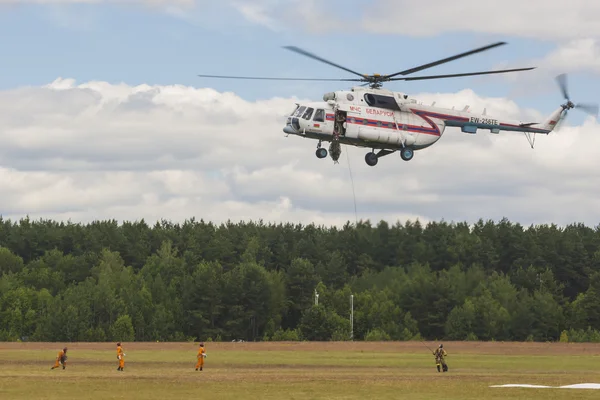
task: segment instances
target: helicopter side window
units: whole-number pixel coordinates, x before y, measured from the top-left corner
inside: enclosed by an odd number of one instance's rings
[[[314,110],[313,108],[307,108],[305,112],[302,116],[303,119],[308,120],[310,119]]]
[[[318,122],[324,122],[324,118],[325,112],[323,109],[317,109],[314,116],[313,121]]]

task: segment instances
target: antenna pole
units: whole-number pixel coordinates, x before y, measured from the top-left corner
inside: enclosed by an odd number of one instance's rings
[[[350,295],[351,305],[351,312],[350,316],[351,328],[351,334],[350,338],[353,342],[353,294]]]

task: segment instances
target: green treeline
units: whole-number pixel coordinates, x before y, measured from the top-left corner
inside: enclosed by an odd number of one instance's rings
[[[552,225],[526,227],[506,221],[480,221],[476,224],[438,222],[422,225],[418,221],[396,224],[363,222],[341,228],[255,222],[217,225],[192,219],[180,225],[164,221],[151,227],[144,222],[97,221],[88,225],[25,219],[16,222],[0,218],[0,341],[93,341],[276,340],[350,340],[350,299],[353,295],[353,340],[435,340],[600,341],[600,229],[577,224],[562,228]]]

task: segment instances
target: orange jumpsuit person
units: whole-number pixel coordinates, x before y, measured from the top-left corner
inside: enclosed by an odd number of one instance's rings
[[[66,356],[67,350],[67,346],[60,351],[58,353],[54,366],[51,367],[51,370],[57,368],[61,365],[62,365],[62,369],[66,369],[67,354]]]
[[[120,342],[118,343],[117,344],[117,356],[119,363],[119,365],[117,369],[119,371],[123,371],[124,369],[124,360],[125,354],[122,347]]]
[[[204,343],[200,343],[200,346],[198,350],[197,357],[198,360],[195,369],[196,371],[200,370],[201,371],[203,370],[204,360],[206,356],[206,352],[204,347]]]

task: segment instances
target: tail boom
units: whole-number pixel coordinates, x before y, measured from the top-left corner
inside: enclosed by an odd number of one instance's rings
[[[465,111],[447,110],[440,112],[440,109],[434,109],[431,107],[421,107],[417,110],[413,109],[412,111],[419,115],[441,120],[448,127],[459,127],[463,132],[475,134],[478,129],[490,130],[493,133],[497,134],[501,131],[546,134],[551,133],[562,116],[565,108],[562,106],[557,109],[542,123],[533,122],[529,123],[524,123],[520,121],[501,120],[485,114],[472,114]]]

